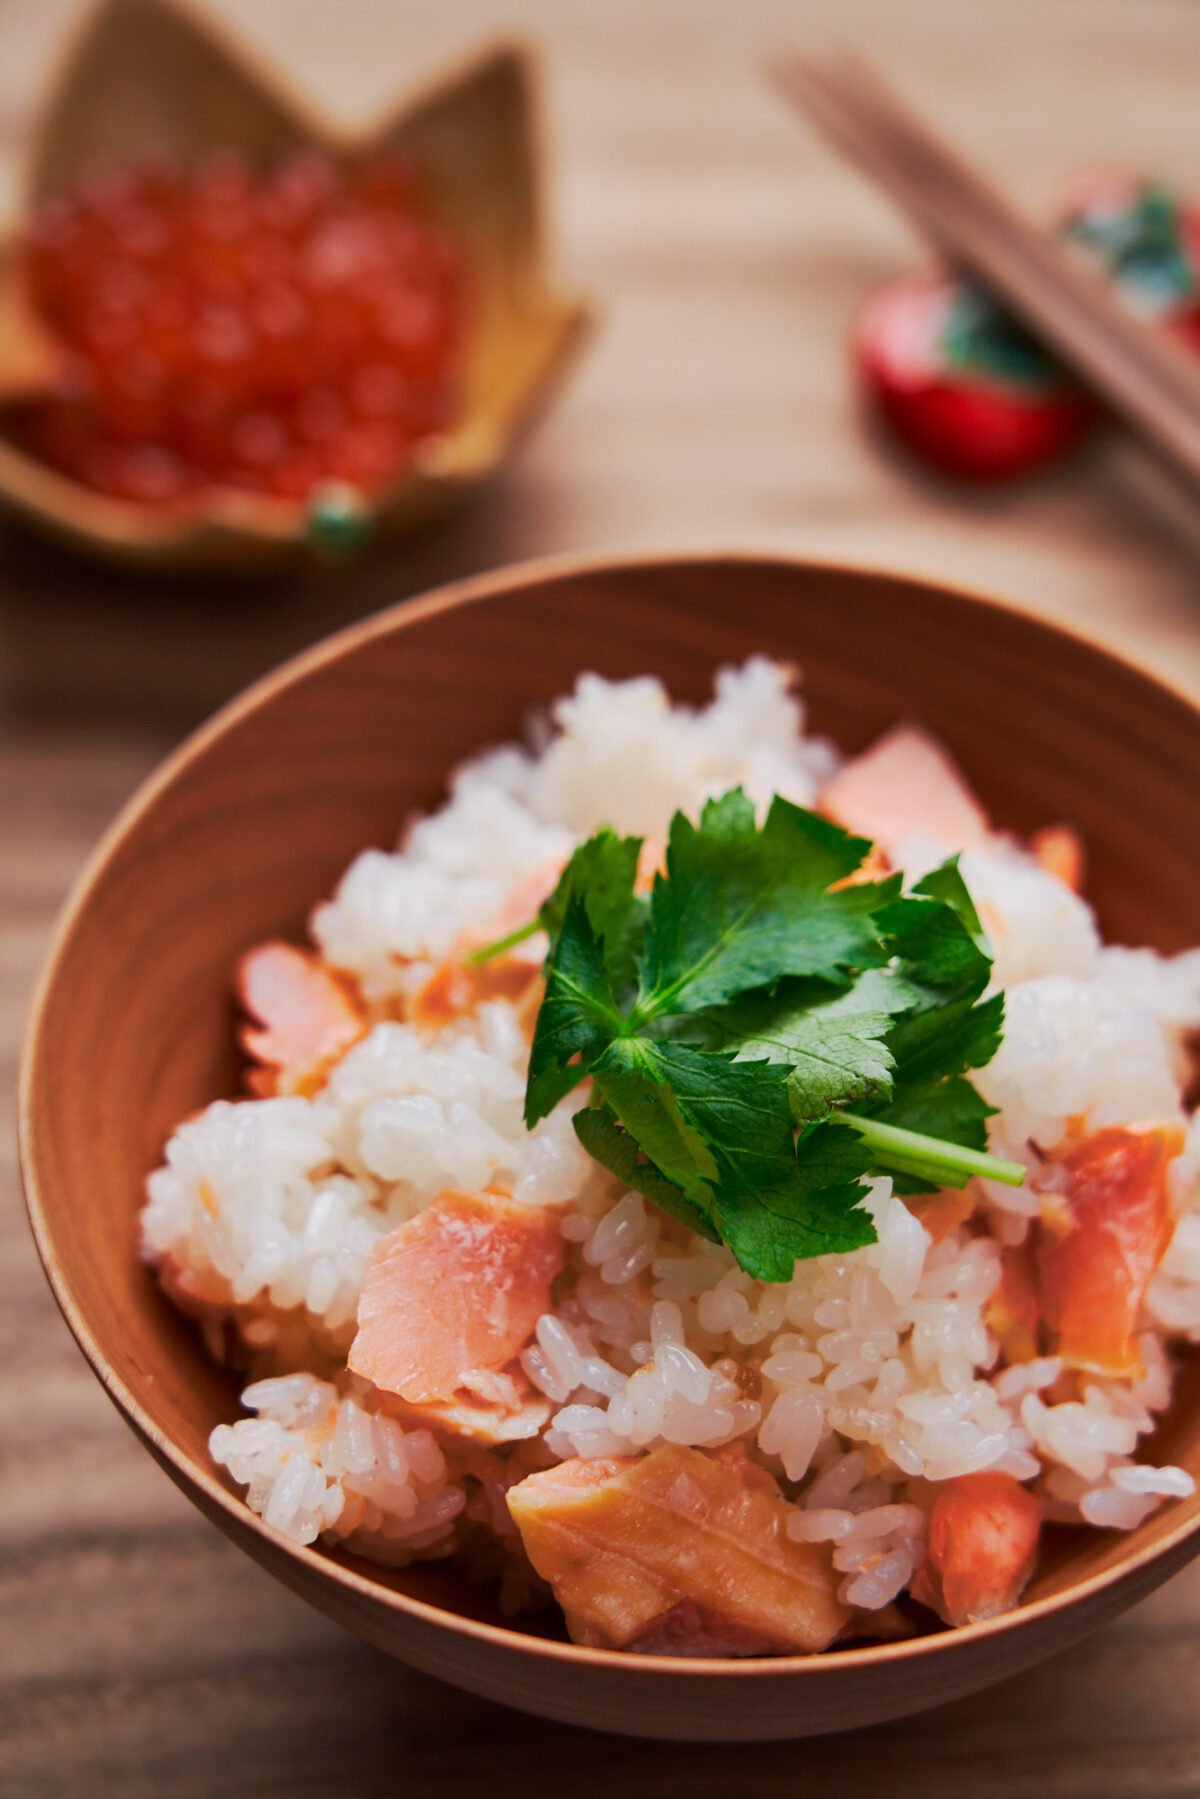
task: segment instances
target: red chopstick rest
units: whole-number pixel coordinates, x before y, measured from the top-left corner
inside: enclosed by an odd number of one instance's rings
[[[1079,383],[975,284],[942,270],[928,269],[894,278],[870,295],[853,322],[852,349],[859,382],[873,411],[914,455],[943,474],[978,483],[1001,482],[1035,472],[1064,458],[1100,422],[1101,410]],[[1200,211],[1180,201],[1156,181],[1106,169],[1073,181],[1059,224],[1063,237],[1106,271],[1136,311],[1168,322],[1200,349]]]

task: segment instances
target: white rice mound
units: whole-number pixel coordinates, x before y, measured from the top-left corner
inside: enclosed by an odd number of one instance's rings
[[[579,1148],[571,1124],[574,1094],[530,1134],[521,1122],[527,1040],[514,1005],[496,999],[436,1033],[403,1022],[407,999],[465,934],[487,932],[514,890],[603,823],[663,840],[671,814],[742,783],[761,807],[776,793],[809,805],[840,760],[830,743],[807,736],[793,671],[760,658],[721,672],[709,707],[674,706],[654,678],[611,683],[585,674],[530,738],[464,764],[441,811],[411,823],[398,851],[365,850],[311,922],[322,956],[358,983],[376,1021],[313,1097],[218,1102],[177,1130],[147,1188],[142,1247],[175,1298],[202,1318],[213,1350],[248,1368],[244,1419],[213,1431],[210,1450],[270,1525],[303,1544],[324,1536],[391,1563],[461,1552],[485,1573],[508,1567],[507,1603],[517,1607],[530,1593],[503,1493],[532,1469],[566,1457],[635,1454],[662,1443],[713,1447],[737,1439],[784,1483],[796,1539],[829,1543],[847,1604],[876,1611],[905,1590],[923,1553],[924,1514],[909,1484],[998,1469],[1037,1486],[1052,1518],[1126,1530],[1194,1485],[1185,1471],[1136,1462],[1138,1443],[1171,1398],[1170,1338],[1200,1341],[1200,1121],[1169,1171],[1177,1228],[1147,1297],[1139,1340],[1144,1377],[1084,1381],[1079,1399],[1051,1400],[1061,1366],[1052,1356],[1004,1369],[984,1316],[1005,1245],[1020,1243],[1039,1209],[1039,1160],[1082,1118],[1086,1128],[1180,1118],[1185,1036],[1200,1027],[1200,950],[1176,957],[1102,946],[1090,908],[1008,838],[965,853],[961,868],[988,927],[1007,1000],[1006,1038],[977,1084],[993,1106],[992,1148],[1029,1166],[1032,1181],[1017,1189],[983,1183],[981,1212],[937,1243],[884,1178],[869,1193],[879,1242],[854,1253],[798,1263],[788,1284],[753,1282],[723,1247],[702,1240],[619,1186]],[[374,1390],[344,1369],[366,1263],[377,1240],[449,1188],[491,1186],[562,1213],[569,1268],[521,1363],[555,1410],[541,1438],[493,1452],[402,1424],[376,1410]],[[911,876],[941,857],[917,844],[903,863]]]

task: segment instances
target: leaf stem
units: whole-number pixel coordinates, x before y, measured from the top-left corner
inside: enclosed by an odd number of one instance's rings
[[[478,966],[486,963],[516,947],[533,936],[542,928],[539,915],[512,932],[477,949],[466,956],[463,962],[468,966]]]
[[[1014,1186],[1023,1185],[1027,1171],[1021,1163],[997,1157],[954,1143],[835,1109],[830,1115],[832,1120],[853,1128],[874,1152],[880,1166],[942,1183],[962,1185],[972,1175]]]

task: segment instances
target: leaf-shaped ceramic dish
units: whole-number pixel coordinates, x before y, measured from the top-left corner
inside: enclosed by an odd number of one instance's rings
[[[268,165],[297,146],[318,145],[337,163],[377,150],[399,150],[421,171],[428,209],[460,248],[471,301],[460,412],[452,429],[425,445],[413,467],[374,500],[370,524],[379,534],[399,532],[497,469],[553,392],[587,327],[583,303],[556,293],[546,272],[531,64],[525,52],[509,45],[492,48],[362,129],[347,130],[284,89],[272,72],[170,0],[107,0],[85,25],[52,89],[30,150],[22,188],[24,212],[92,176],[154,158],[189,170],[219,148],[241,152],[253,165]],[[0,502],[39,526],[104,557],[156,567],[255,566],[305,554],[310,546],[302,506],[264,496],[228,495],[185,514],[109,498],[74,483],[27,455],[5,434],[0,413]],[[41,347],[27,326],[16,259],[10,253],[0,267],[0,392],[14,393]]]

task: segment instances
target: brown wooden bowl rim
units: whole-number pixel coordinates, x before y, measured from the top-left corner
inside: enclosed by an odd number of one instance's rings
[[[42,1019],[64,949],[95,888],[129,832],[181,772],[199,760],[228,727],[271,703],[278,693],[360,646],[441,613],[571,577],[667,568],[755,565],[887,582],[898,589],[932,589],[966,605],[1021,619],[1038,631],[1109,658],[1200,716],[1197,694],[1145,664],[1101,631],[1041,615],[1031,605],[913,571],[897,571],[845,558],[751,549],[603,553],[585,552],[535,558],[443,585],[420,598],[401,601],[318,641],[263,675],[216,711],[165,758],[126,801],[86,861],[58,916],[30,1007],[18,1086],[18,1143],[26,1209],[41,1262],[59,1308],[76,1341],[117,1408],[179,1478],[185,1492],[197,1488],[240,1529],[249,1529],[311,1571],[365,1600],[492,1646],[601,1669],[628,1669],[633,1658],[647,1676],[707,1679],[790,1673],[831,1676],[850,1667],[881,1666],[949,1652],[957,1643],[1001,1636],[1105,1591],[1190,1544],[1188,1559],[1200,1552],[1200,1512],[1149,1545],[1058,1593],[1023,1604],[1001,1617],[894,1642],[802,1655],[745,1658],[638,1655],[559,1641],[464,1616],[380,1583],[311,1546],[300,1545],[270,1527],[207,1468],[184,1453],[150,1418],[135,1393],[113,1372],[58,1269],[32,1157],[34,1068],[39,1058]]]

